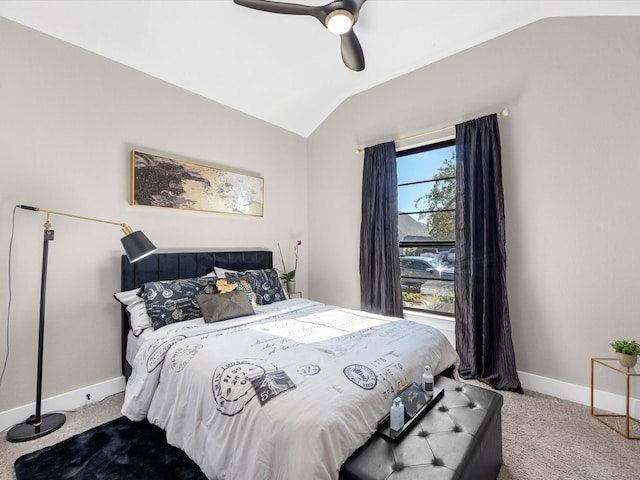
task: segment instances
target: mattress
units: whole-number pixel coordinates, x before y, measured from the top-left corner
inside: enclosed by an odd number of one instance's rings
[[[166,430],[168,442],[183,449],[202,469],[209,478],[230,480],[292,478],[337,479],[340,467],[354,451],[368,440],[399,390],[407,384],[419,380],[426,363],[436,374],[457,363],[458,357],[448,340],[436,329],[410,321],[328,306],[305,299],[292,299],[258,309],[255,315],[209,324],[200,319],[168,325],[137,339],[137,353],[132,357],[133,372],[127,385],[122,413],[134,421],[144,418]]]
[[[129,330],[127,335],[126,350],[126,359],[129,364],[132,365],[135,357],[137,354],[140,348],[152,335],[154,331],[153,327],[145,329],[138,335],[134,335],[133,331]],[[261,306],[259,305],[253,307],[256,314],[275,312],[279,312],[285,311],[290,307],[285,307],[281,302],[272,304]],[[200,325],[204,323],[203,319],[199,318],[190,322],[190,324]]]

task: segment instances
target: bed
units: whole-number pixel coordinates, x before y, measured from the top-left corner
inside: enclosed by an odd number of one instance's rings
[[[254,314],[211,323],[195,318],[133,333],[127,308],[122,309],[122,363],[127,382],[123,414],[133,420],[146,419],[166,430],[168,442],[183,449],[201,468],[208,478],[231,480],[260,480],[306,478],[336,480],[346,459],[369,439],[400,388],[419,379],[426,363],[437,374],[456,365],[459,359],[452,346],[439,331],[418,323],[325,305],[306,299],[289,299],[264,305],[254,305]],[[232,271],[269,270],[272,266],[272,252],[258,251],[157,254],[132,265],[122,258],[122,291],[133,291],[147,282],[207,276],[219,268]]]

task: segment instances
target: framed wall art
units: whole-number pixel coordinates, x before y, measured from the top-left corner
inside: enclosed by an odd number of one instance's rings
[[[149,206],[240,214],[258,216],[263,216],[264,188],[264,178],[245,175],[191,162],[176,160],[156,155],[135,151],[131,151],[131,204]]]

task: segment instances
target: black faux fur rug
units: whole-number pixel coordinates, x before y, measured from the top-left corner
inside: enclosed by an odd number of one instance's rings
[[[20,457],[15,462],[17,480],[139,480],[144,479],[165,480],[207,480],[199,468],[183,451],[168,444],[163,430],[146,422],[134,422],[122,417],[72,437],[57,444]]]

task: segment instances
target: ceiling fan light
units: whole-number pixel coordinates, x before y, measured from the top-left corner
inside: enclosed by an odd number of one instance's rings
[[[343,9],[338,9],[329,13],[326,17],[325,24],[328,30],[332,33],[337,35],[341,35],[346,33],[352,28],[354,19],[352,14],[348,11]]]

